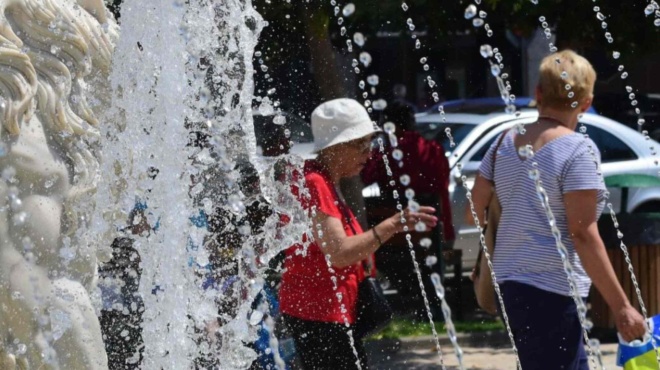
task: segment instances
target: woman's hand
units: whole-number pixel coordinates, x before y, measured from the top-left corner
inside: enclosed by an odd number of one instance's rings
[[[390,221],[394,226],[397,233],[404,232],[407,225],[407,231],[415,231],[415,225],[421,222],[429,229],[437,226],[438,218],[434,215],[436,211],[434,207],[422,206],[415,212],[411,211],[409,207],[404,211],[403,216],[405,223],[401,223],[401,214],[400,212],[390,217]]]
[[[630,305],[627,305],[622,308],[614,312],[615,316],[615,321],[617,329],[621,336],[626,342],[630,342],[636,339],[642,339],[647,331],[647,327],[643,317],[637,310]]]

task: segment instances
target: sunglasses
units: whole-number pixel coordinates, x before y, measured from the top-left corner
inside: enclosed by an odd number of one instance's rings
[[[369,152],[375,148],[375,142],[373,138],[369,137],[367,138],[352,141],[347,143],[349,146],[361,152]]]

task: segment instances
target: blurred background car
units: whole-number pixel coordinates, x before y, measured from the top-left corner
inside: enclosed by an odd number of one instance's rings
[[[493,142],[503,131],[520,123],[527,124],[535,122],[538,115],[535,110],[521,111],[519,116],[503,113],[478,114],[464,113],[446,113],[443,118],[440,114],[422,114],[417,117],[417,128],[427,138],[441,142],[446,149],[451,169],[450,189],[454,224],[457,235],[454,247],[463,251],[463,270],[469,270],[474,266],[479,248],[478,231],[468,210],[469,206],[461,177],[466,176],[465,186],[471,188],[482,159]],[[653,156],[651,147],[659,148],[660,144],[651,139],[647,140],[642,134],[618,122],[593,113],[586,113],[580,121],[586,128],[586,134],[595,142],[601,153],[602,161],[602,172],[604,177],[623,174],[643,174],[657,176],[660,168],[656,163],[660,159],[657,155]],[[630,213],[653,210],[660,210],[660,188],[631,188],[628,194],[627,207],[626,211]],[[620,212],[621,202],[621,190],[612,187],[610,199],[616,212]],[[451,140],[445,132],[446,128],[450,128]],[[455,145],[451,146],[452,139]]]

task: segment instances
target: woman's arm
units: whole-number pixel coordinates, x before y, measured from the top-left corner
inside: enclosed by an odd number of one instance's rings
[[[569,233],[585,270],[603,297],[614,314],[617,328],[624,340],[629,341],[642,337],[647,330],[642,316],[633,308],[625,294],[615,274],[598,231],[596,216],[597,212],[597,190],[580,190],[566,193],[564,197]]]
[[[493,194],[493,183],[480,175],[481,174],[477,174],[474,185],[471,191],[473,201],[475,210],[478,217],[479,223],[481,227],[483,227],[486,214],[486,210]]]
[[[433,214],[436,210],[431,207],[420,207],[419,212],[405,211],[406,224],[401,224],[399,212],[371,229],[361,234],[347,237],[340,219],[318,212],[313,219],[313,229],[315,240],[323,252],[330,256],[330,260],[333,265],[340,268],[352,265],[366,258],[373,253],[384,243],[397,233],[403,231],[404,226],[408,226],[409,230],[414,230],[414,225],[420,221],[424,223],[430,228],[436,226],[438,220]]]

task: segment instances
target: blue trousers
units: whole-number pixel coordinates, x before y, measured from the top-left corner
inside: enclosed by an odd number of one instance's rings
[[[577,308],[573,298],[545,291],[522,283],[508,281],[500,284],[506,310],[523,370],[589,370],[588,361],[584,347],[583,333],[577,313]]]

